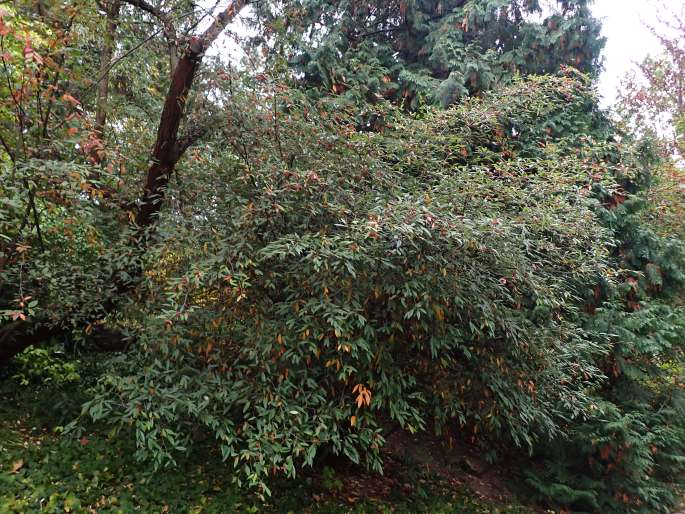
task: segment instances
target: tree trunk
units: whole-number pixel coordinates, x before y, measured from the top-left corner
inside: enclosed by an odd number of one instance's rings
[[[95,131],[99,139],[103,139],[108,105],[109,81],[109,71],[112,59],[117,27],[120,8],[120,0],[111,0],[107,7],[107,18],[103,45],[101,54],[98,89],[96,105]]]
[[[216,16],[213,22],[201,36],[192,37],[184,53],[172,73],[171,82],[165,101],[152,156],[152,164],[148,171],[139,209],[136,218],[137,225],[144,228],[153,225],[156,216],[161,208],[165,190],[176,164],[187,147],[178,145],[178,130],[184,114],[187,98],[204,53],[248,2],[247,0],[235,0]]]
[[[155,216],[160,210],[165,190],[175,166],[180,157],[177,145],[179,127],[184,113],[186,101],[198,67],[201,61],[201,51],[202,46],[198,38],[193,38],[186,53],[179,61],[173,72],[169,89],[165,101],[152,154],[152,163],[148,171],[140,207],[137,214],[136,223],[141,227],[148,227],[153,224]]]

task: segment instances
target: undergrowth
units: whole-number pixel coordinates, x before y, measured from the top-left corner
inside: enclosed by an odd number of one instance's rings
[[[454,489],[448,484],[417,469],[408,470],[405,479],[414,481],[411,491],[403,490],[384,498],[366,497],[363,490],[354,490],[346,476],[330,467],[316,470],[293,481],[278,479],[272,485],[273,494],[267,503],[236,488],[220,458],[203,448],[179,461],[175,467],[155,471],[152,466],[136,461],[130,438],[117,438],[96,428],[77,440],[60,434],[63,421],[79,413],[78,401],[67,402],[59,398],[83,398],[83,383],[35,385],[28,387],[6,377],[0,383],[0,463],[0,514],[30,513],[37,512],[88,514],[124,514],[132,512],[214,514],[233,512],[255,513],[260,512],[285,513],[294,512],[326,513],[415,512],[477,514],[503,513],[524,514],[529,511],[521,508],[497,506],[477,498],[465,489]]]

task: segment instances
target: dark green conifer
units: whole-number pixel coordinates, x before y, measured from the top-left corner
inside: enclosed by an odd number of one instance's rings
[[[547,3],[537,0],[406,0],[340,1],[301,0],[287,4],[279,23],[274,23],[278,33],[289,36],[290,60],[304,83],[323,92],[333,93],[355,102],[376,102],[384,98],[403,104],[412,110],[424,102],[448,105],[467,95],[472,95],[509,81],[515,75],[555,73],[561,65],[570,65],[587,73],[596,74],[600,68],[600,52],[604,42],[600,34],[600,23],[591,13],[588,0],[555,0]]]

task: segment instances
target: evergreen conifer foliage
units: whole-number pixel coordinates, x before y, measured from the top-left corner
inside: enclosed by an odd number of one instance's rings
[[[603,222],[614,234],[613,267],[617,272],[616,282],[610,287],[596,287],[584,326],[590,332],[610,336],[609,352],[597,362],[607,379],[594,393],[595,408],[568,423],[567,437],[553,440],[538,449],[544,460],[544,469],[528,474],[528,481],[546,502],[581,512],[668,513],[680,499],[676,493],[685,464],[685,392],[683,386],[683,369],[685,330],[685,313],[681,303],[685,274],[684,250],[679,228],[658,232],[650,221],[652,207],[647,200],[672,179],[670,166],[661,168],[648,144],[633,145],[633,153],[622,151],[622,165],[615,169],[621,186],[619,191],[598,191],[602,206],[598,213]],[[681,211],[685,198],[682,192],[671,196],[668,210]],[[605,161],[618,163],[616,152],[609,152],[602,156]]]
[[[375,103],[384,97],[412,109],[424,102],[434,102],[446,106],[465,96],[477,93],[509,80],[515,75],[555,73],[563,63],[592,74],[599,71],[599,55],[603,45],[599,22],[591,14],[588,0],[568,0],[548,2],[533,0],[379,0],[367,2],[303,0],[287,4],[278,14],[286,14],[280,20],[271,12],[276,33],[289,36],[292,63],[306,84],[328,94],[342,95],[349,100]]]

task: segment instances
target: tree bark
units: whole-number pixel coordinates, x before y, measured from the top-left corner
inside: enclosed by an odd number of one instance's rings
[[[170,86],[165,101],[152,154],[152,163],[148,171],[140,206],[136,218],[136,223],[142,227],[147,227],[153,224],[155,214],[160,210],[166,186],[177,162],[180,157],[176,148],[179,127],[184,113],[186,103],[200,60],[197,53],[191,49],[200,45],[195,41],[191,41],[189,49],[179,61],[173,73]]]

